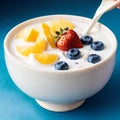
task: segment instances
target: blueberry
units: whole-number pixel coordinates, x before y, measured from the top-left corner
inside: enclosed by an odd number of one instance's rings
[[[99,41],[96,41],[91,44],[91,48],[96,51],[100,51],[104,49],[104,45],[103,42]]]
[[[64,61],[58,61],[54,66],[55,69],[58,70],[68,70],[69,68],[68,64]]]
[[[101,61],[101,57],[99,55],[95,54],[90,54],[87,59],[88,61],[89,62],[94,64],[100,61]]]
[[[81,55],[79,49],[75,48],[72,48],[68,50],[67,54],[67,58],[72,59],[72,60],[79,59]]]
[[[87,35],[84,35],[80,38],[81,40],[84,45],[88,45],[92,43],[93,42],[93,38],[91,36]]]

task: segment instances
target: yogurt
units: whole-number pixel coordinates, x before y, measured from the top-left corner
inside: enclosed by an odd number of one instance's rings
[[[93,41],[99,41],[103,42],[105,47],[104,48],[102,51],[96,51],[92,49],[91,49],[90,45],[84,45],[83,48],[81,48],[79,49],[81,53],[81,57],[79,59],[75,60],[71,60],[66,57],[66,51],[62,51],[57,48],[52,49],[49,45],[48,48],[45,52],[46,53],[53,53],[58,54],[59,59],[57,60],[59,61],[63,61],[67,62],[69,66],[69,70],[74,70],[87,68],[96,65],[92,63],[89,63],[87,60],[88,55],[93,54],[98,54],[101,58],[101,62],[108,58],[112,52],[113,46],[111,42],[111,38],[107,32],[107,28],[100,24],[98,23],[97,23],[90,34],[93,38]],[[54,65],[55,63],[49,65],[45,65],[41,64],[34,58],[34,54],[31,54],[27,57],[22,56],[16,49],[16,46],[19,45],[31,45],[35,44],[31,42],[29,43],[24,42],[24,40],[22,39],[16,40],[15,36],[11,39],[10,44],[10,50],[15,57],[21,61],[26,63],[27,64],[36,68],[37,69],[47,70],[52,71],[57,71],[54,69]],[[40,21],[36,23],[36,22],[26,24],[26,26],[22,26],[24,27],[21,29],[28,27],[33,27],[35,28],[40,25],[41,22],[44,22],[48,24],[53,20],[58,19],[69,19],[69,21],[73,23],[75,27],[74,26],[74,31],[76,31],[80,38],[83,34],[88,25],[88,21],[87,21],[81,17],[80,19],[76,19],[75,21],[74,16],[72,19],[66,18],[62,18],[62,16],[58,17],[60,18],[55,18],[53,15],[53,19],[48,17],[49,18],[44,18]],[[98,64],[100,63],[95,63]],[[104,29],[102,28],[104,27]]]

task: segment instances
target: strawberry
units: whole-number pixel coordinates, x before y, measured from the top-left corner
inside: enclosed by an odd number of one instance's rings
[[[61,33],[63,34],[59,34],[62,32],[60,32],[56,31],[56,34],[60,36],[58,37],[57,35],[58,38],[56,42],[56,45],[60,50],[67,51],[72,48],[82,48],[83,46],[83,45],[79,37],[75,31],[71,29],[66,29],[66,28],[63,30],[61,29],[59,30],[63,32]],[[65,33],[64,31],[65,29]]]

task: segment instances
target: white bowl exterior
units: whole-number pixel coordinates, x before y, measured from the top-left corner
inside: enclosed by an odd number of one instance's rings
[[[67,103],[76,101],[88,98],[96,93],[101,89],[102,89],[109,79],[113,70],[115,61],[115,57],[114,55],[107,61],[92,69],[85,70],[72,73],[73,72],[67,73],[61,73],[63,74],[58,73],[54,73],[44,72],[32,69],[28,69],[27,67],[23,66],[17,61],[13,58],[7,55],[6,56],[6,62],[8,70],[12,79],[19,88],[24,92],[30,96],[34,98],[39,99],[44,101],[53,102]]]
[[[14,82],[23,92],[32,97],[36,99],[41,99],[39,100],[50,102],[65,103],[69,103],[85,99],[93,95],[103,88],[104,86],[108,81],[111,76],[114,67],[115,61],[115,52],[113,52],[111,56],[106,60],[102,62],[94,67],[79,70],[75,71],[63,72],[51,72],[39,70],[33,68],[27,67],[27,65],[26,64],[21,62],[8,52],[6,43],[8,42],[5,42],[10,40],[8,40],[12,35],[9,34],[10,37],[6,37],[4,46],[5,52],[5,58],[8,71],[11,77]]]

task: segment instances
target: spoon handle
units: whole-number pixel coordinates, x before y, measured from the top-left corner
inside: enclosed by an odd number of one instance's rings
[[[92,20],[84,34],[89,34],[91,30],[96,23],[101,17],[102,15],[108,11],[112,10],[113,9],[118,6],[119,3],[120,5],[120,0],[116,1],[110,0],[102,0],[101,4],[100,5],[96,11],[94,16]]]

